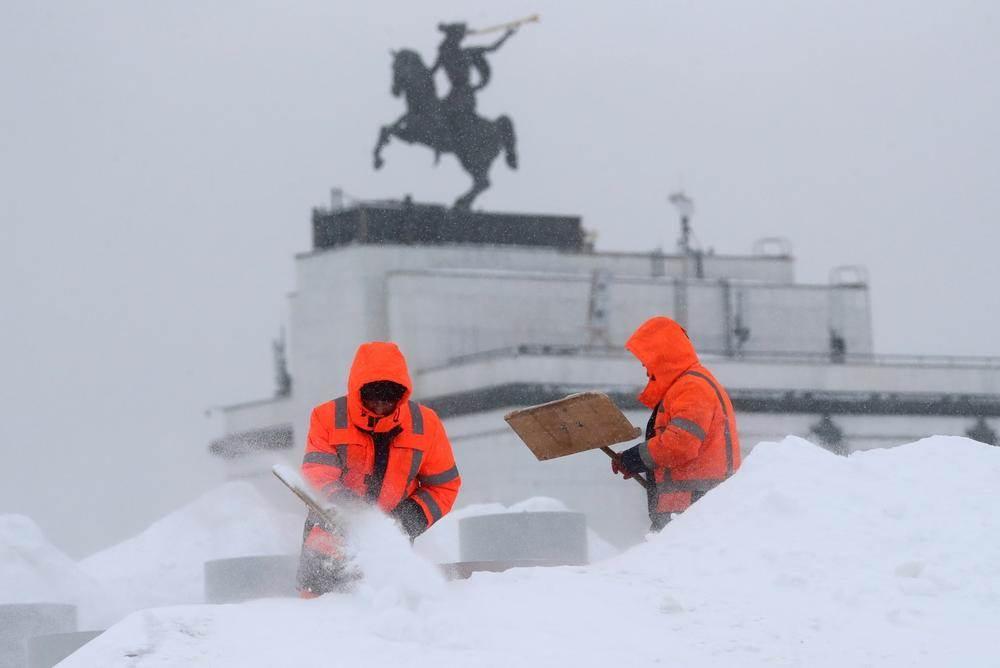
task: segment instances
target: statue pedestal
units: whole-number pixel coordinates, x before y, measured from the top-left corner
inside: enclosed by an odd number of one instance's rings
[[[574,252],[586,251],[586,243],[580,217],[539,214],[505,213],[455,210],[439,205],[419,204],[407,201],[380,201],[360,203],[351,207],[334,210],[313,209],[313,247],[317,250],[352,244],[381,244],[426,245],[456,244],[545,247]]]

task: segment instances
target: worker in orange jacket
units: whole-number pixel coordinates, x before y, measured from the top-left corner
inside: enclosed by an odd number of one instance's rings
[[[645,366],[648,382],[638,399],[653,411],[646,428],[645,441],[622,452],[612,463],[612,470],[628,477],[645,471],[651,484],[647,489],[651,530],[658,531],[670,521],[671,514],[683,511],[739,468],[741,456],[734,411],[725,389],[701,363],[684,329],[677,322],[665,317],[654,317],[641,324],[624,346]]]
[[[301,474],[322,494],[333,501],[364,502],[377,506],[397,520],[402,529],[413,539],[451,510],[461,484],[449,441],[441,421],[433,410],[409,400],[412,386],[403,354],[393,342],[368,342],[358,348],[349,375],[347,395],[313,408]],[[343,588],[355,576],[344,569],[340,552],[343,543],[337,527],[325,527],[312,514],[306,519],[298,579],[300,593],[307,598]]]

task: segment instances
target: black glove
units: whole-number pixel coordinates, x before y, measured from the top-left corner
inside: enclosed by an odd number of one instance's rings
[[[615,473],[622,473],[626,479],[631,477],[638,473],[646,472],[649,470],[643,462],[639,452],[639,444],[620,453],[617,460],[613,460],[612,464],[612,468]]]
[[[429,526],[426,516],[418,503],[411,498],[407,498],[391,511],[390,516],[399,523],[402,528],[410,537],[411,541],[424,532]]]

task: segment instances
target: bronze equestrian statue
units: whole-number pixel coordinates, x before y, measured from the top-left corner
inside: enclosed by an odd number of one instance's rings
[[[470,32],[464,23],[440,24],[439,29],[444,35],[434,65],[428,69],[418,52],[407,49],[393,52],[391,94],[405,97],[407,112],[392,124],[381,127],[374,153],[374,168],[379,169],[385,164],[380,152],[393,136],[407,143],[423,144],[435,151],[435,165],[441,154],[453,153],[473,180],[472,188],[454,202],[455,209],[468,210],[477,196],[490,186],[488,172],[493,161],[503,151],[508,167],[517,169],[516,140],[512,120],[503,114],[493,121],[478,115],[476,109],[476,93],[489,83],[491,71],[485,55],[495,51],[513,35],[520,21],[507,25],[507,32],[492,45],[479,47],[462,47],[462,41]],[[443,100],[437,96],[434,75],[441,68],[452,86]],[[473,83],[473,71],[479,80]]]

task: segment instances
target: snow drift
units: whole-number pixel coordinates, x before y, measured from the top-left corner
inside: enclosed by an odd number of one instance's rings
[[[278,512],[249,482],[231,482],[211,491],[154,523],[137,536],[90,556],[80,563],[83,572],[106,587],[108,595],[105,605],[106,616],[115,622],[129,612],[145,608],[176,604],[204,602],[204,561],[254,555],[289,554],[298,551],[301,535],[302,516]]]
[[[0,604],[47,603],[60,603],[76,605],[80,608],[80,616],[85,619],[94,615],[93,606],[104,596],[99,584],[80,570],[75,562],[48,541],[36,523],[23,515],[0,515]]]
[[[590,567],[520,569],[501,574],[478,574],[467,581],[444,583],[381,516],[366,519],[358,556],[370,576],[353,595],[329,595],[313,601],[267,600],[236,605],[166,608],[135,613],[62,664],[67,667],[169,665],[255,666],[410,665],[418,660],[438,666],[663,665],[734,666],[904,666],[987,665],[996,660],[995,629],[1000,613],[1000,515],[996,511],[996,481],[1000,475],[1000,450],[961,438],[936,437],[890,450],[862,452],[844,459],[796,438],[758,445],[738,475],[706,496],[658,536],[618,557]]]
[[[204,602],[204,561],[251,555],[290,554],[299,550],[302,516],[278,512],[249,482],[231,482],[212,491],[157,521],[137,536],[95,554],[77,563],[48,542],[34,521],[19,515],[0,515],[0,603],[69,603],[79,606],[80,628],[100,628],[118,621],[133,611],[159,606]]]

